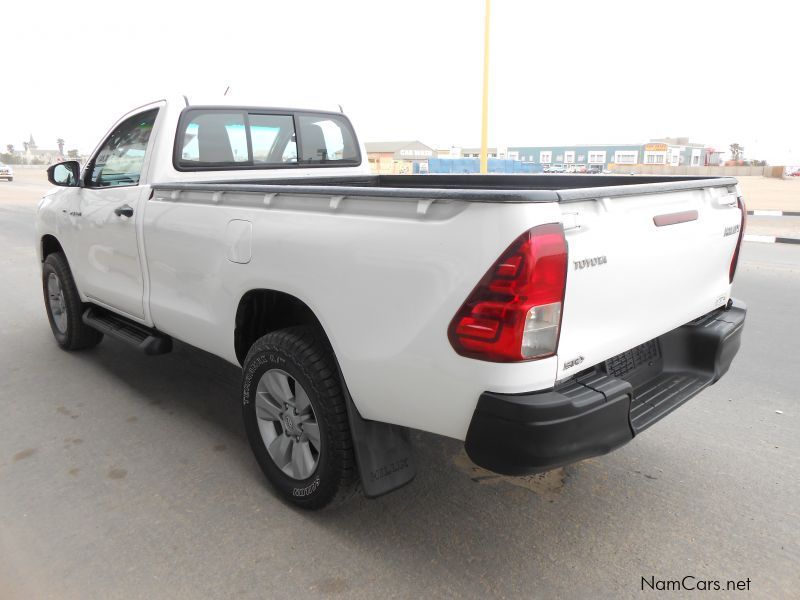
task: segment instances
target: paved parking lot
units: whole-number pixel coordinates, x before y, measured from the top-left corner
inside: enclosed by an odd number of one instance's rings
[[[0,190],[0,598],[132,598],[465,597],[616,598],[641,596],[641,577],[751,580],[749,598],[796,598],[800,593],[800,375],[798,360],[800,277],[800,246],[745,244],[734,293],[750,306],[743,347],[727,377],[619,451],[535,478],[496,478],[472,469],[458,442],[421,433],[414,434],[419,465],[417,480],[398,492],[372,502],[360,498],[336,511],[306,514],[281,503],[267,485],[249,451],[239,418],[238,369],[218,359],[180,344],[172,354],[149,359],[110,339],[88,353],[65,354],[54,344],[43,309],[32,223],[36,201],[46,186],[28,174]]]

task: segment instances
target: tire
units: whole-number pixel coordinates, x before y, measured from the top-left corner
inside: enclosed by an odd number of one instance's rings
[[[83,323],[82,318],[82,313],[85,307],[81,301],[67,261],[64,255],[59,252],[48,255],[43,263],[42,277],[44,300],[49,322],[54,336],[58,344],[62,349],[70,351],[86,349],[96,346],[103,338],[103,334]]]
[[[359,482],[345,400],[332,351],[324,335],[309,327],[301,326],[275,331],[258,339],[248,353],[244,364],[242,390],[244,424],[251,447],[264,474],[281,496],[297,507],[314,510],[337,505],[352,497],[359,488]]]

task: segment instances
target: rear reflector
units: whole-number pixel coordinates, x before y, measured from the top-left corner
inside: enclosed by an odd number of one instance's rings
[[[694,210],[658,215],[653,217],[654,224],[658,227],[660,227],[694,221],[698,219],[698,211]]]
[[[452,320],[448,330],[448,336],[452,346],[461,355],[492,362],[516,362],[544,358],[556,354],[559,336],[567,268],[567,247],[561,224],[553,223],[536,227],[519,236],[485,274]]]
[[[737,198],[737,205],[741,211],[741,218],[739,234],[737,242],[732,259],[729,272],[729,283],[733,282],[738,263],[739,254],[741,246],[746,223],[746,215],[747,213],[745,204],[743,199],[741,196]]]

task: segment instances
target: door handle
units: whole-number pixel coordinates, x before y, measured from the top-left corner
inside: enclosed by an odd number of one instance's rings
[[[134,212],[133,208],[126,204],[118,207],[114,210],[114,214],[120,217],[124,216],[129,218],[133,216]]]

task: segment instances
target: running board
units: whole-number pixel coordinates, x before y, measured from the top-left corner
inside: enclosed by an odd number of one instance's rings
[[[155,355],[169,353],[172,349],[172,338],[155,330],[139,324],[121,316],[97,307],[88,307],[83,314],[82,319],[85,324],[107,335],[137,348],[147,355]]]

